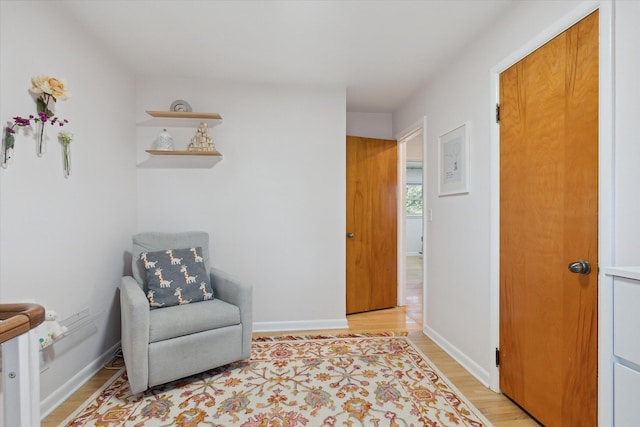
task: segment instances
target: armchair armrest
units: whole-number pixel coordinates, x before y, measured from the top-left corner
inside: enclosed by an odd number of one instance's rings
[[[148,355],[149,333],[149,303],[139,284],[130,275],[122,278],[120,289],[121,319],[121,343],[129,381],[133,394],[146,390],[148,386]]]
[[[211,268],[210,278],[214,294],[214,297],[239,307],[242,325],[242,355],[244,359],[248,359],[250,354],[252,335],[252,285],[244,283],[224,272],[215,268]]]

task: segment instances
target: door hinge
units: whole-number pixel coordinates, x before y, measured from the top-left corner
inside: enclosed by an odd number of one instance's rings
[[[496,367],[499,367],[500,365],[500,351],[497,347],[495,350],[495,363]]]
[[[500,104],[496,104],[496,114],[495,112],[496,119],[496,123],[500,124]]]

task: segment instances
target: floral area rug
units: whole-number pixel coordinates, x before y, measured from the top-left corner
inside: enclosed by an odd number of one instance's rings
[[[229,365],[151,389],[137,395],[130,395],[125,370],[118,373],[63,423],[67,426],[127,426],[300,427],[373,426],[377,427],[458,426],[492,426],[476,408],[464,398],[431,363],[405,336],[384,334],[378,335],[315,336],[311,337],[266,337],[253,339],[251,360]]]

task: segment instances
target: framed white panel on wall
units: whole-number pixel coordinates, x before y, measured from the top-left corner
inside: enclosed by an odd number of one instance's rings
[[[438,140],[438,192],[439,196],[444,196],[469,193],[469,121],[460,126],[440,136]]]

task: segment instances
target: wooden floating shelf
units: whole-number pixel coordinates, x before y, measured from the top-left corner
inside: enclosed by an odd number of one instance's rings
[[[157,111],[153,110],[147,110],[146,113],[153,117],[138,124],[144,126],[169,127],[193,127],[197,128],[200,122],[206,123],[208,127],[213,127],[222,123],[222,117],[219,113],[196,112]]]
[[[198,151],[176,150],[144,150],[151,155],[148,159],[138,164],[138,168],[211,168],[222,159],[222,154],[217,151]]]
[[[174,111],[163,111],[147,110],[146,113],[155,118],[171,118],[194,119],[223,120],[222,119],[221,115],[217,113],[186,112]]]
[[[158,155],[171,156],[169,155],[178,156],[221,156],[222,154],[216,150],[210,151],[199,151],[177,150],[144,150],[148,153],[154,155]]]

